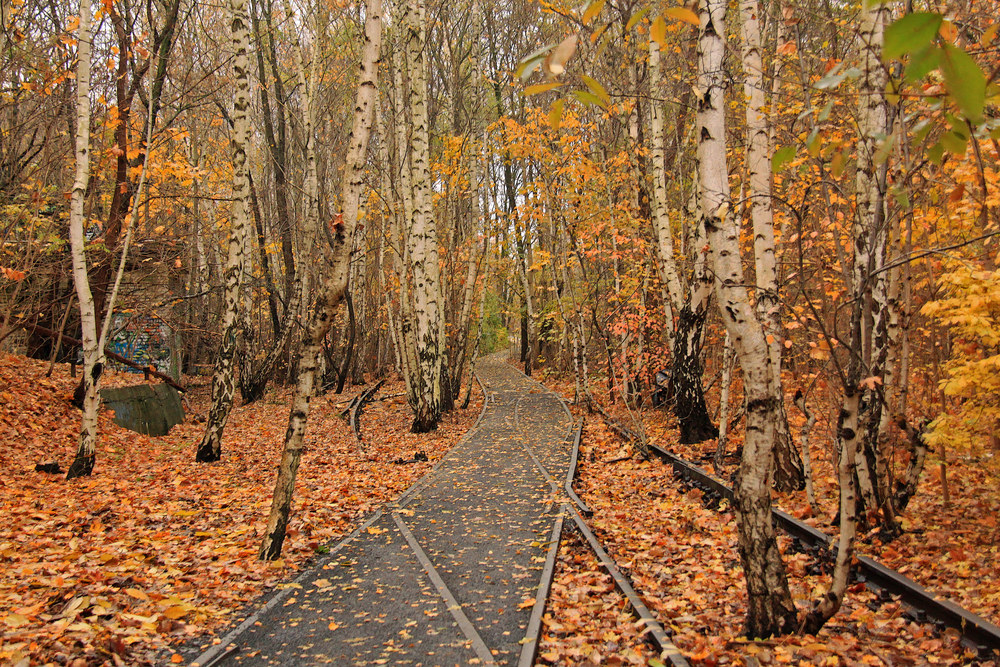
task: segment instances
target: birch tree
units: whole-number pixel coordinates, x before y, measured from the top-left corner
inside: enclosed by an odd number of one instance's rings
[[[839,610],[849,585],[855,538],[862,508],[877,508],[866,448],[879,446],[868,439],[878,430],[878,413],[870,414],[873,424],[866,430],[862,406],[865,401],[876,400],[874,380],[867,382],[868,390],[862,385],[866,371],[875,377],[877,359],[867,370],[864,352],[866,336],[866,294],[876,271],[884,261],[885,247],[885,169],[876,158],[881,136],[886,126],[884,89],[885,83],[881,60],[883,36],[887,12],[884,4],[863,0],[859,36],[862,75],[859,81],[858,110],[858,162],[856,178],[855,215],[853,223],[854,259],[851,276],[850,356],[843,382],[844,390],[837,428],[840,530],[833,576],[827,593],[816,601],[804,620],[804,631],[815,632]],[[858,493],[867,493],[870,497],[863,503]]]
[[[84,221],[84,206],[90,171],[90,114],[91,51],[92,43],[90,0],[80,0],[76,78],[77,84],[76,109],[75,174],[71,195],[69,231],[74,282],[80,311],[82,348],[84,361],[83,372],[83,410],[77,454],[67,473],[67,479],[88,475],[93,471],[96,450],[97,422],[99,403],[99,382],[103,369],[101,350],[98,343],[97,316],[93,295],[90,288],[85,250]]]
[[[407,223],[413,302],[413,342],[415,346],[415,405],[411,405],[415,414],[412,428],[413,432],[424,432],[435,429],[441,415],[441,377],[444,352],[442,346],[441,287],[437,230],[433,214],[430,185],[430,156],[427,96],[425,0],[409,0],[404,8],[401,23],[404,35],[404,54],[408,84],[406,92],[409,109],[409,186],[412,191],[412,205]]]
[[[232,119],[231,153],[233,169],[231,213],[227,258],[224,274],[224,311],[222,321],[222,334],[212,382],[212,402],[202,441],[196,452],[196,460],[202,462],[218,461],[221,457],[221,440],[232,406],[236,391],[235,364],[238,346],[241,300],[240,296],[246,260],[249,188],[248,154],[250,125],[248,112],[250,99],[249,83],[249,27],[246,9],[246,0],[229,0],[231,40],[234,55],[233,68],[235,87],[235,95]]]
[[[744,278],[740,248],[740,227],[731,210],[726,151],[724,87],[727,79],[724,67],[727,4],[724,0],[701,0],[697,92],[697,118],[699,181],[702,217],[710,247],[720,314],[730,336],[742,369],[746,407],[746,431],[739,474],[735,489],[739,550],[747,584],[748,606],[745,628],[747,637],[764,638],[777,634],[785,634],[795,629],[796,611],[789,590],[784,566],[778,547],[772,519],[770,494],[771,458],[781,395],[776,392],[764,328],[751,303]]]
[[[296,365],[299,371],[265,535],[258,555],[263,560],[274,560],[280,555],[289,519],[296,475],[301,458],[311,402],[315,394],[324,339],[332,326],[339,306],[347,290],[352,247],[359,214],[364,172],[364,164],[377,101],[377,72],[383,25],[381,0],[365,0],[364,41],[350,137],[348,141],[341,192],[341,213],[333,231],[333,243],[330,251],[331,262],[320,286]]]
[[[742,61],[744,72],[744,93],[747,101],[745,114],[747,138],[746,160],[749,190],[749,206],[753,232],[756,287],[756,313],[765,330],[773,395],[782,397],[782,328],[773,218],[770,125],[765,110],[766,102],[763,59],[761,51],[760,4],[758,0],[741,0],[739,4],[742,36]],[[775,485],[781,492],[802,489],[804,482],[802,463],[791,437],[783,400],[777,404],[776,441],[773,452]]]

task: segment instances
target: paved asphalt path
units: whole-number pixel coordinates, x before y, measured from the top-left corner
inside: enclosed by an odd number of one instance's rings
[[[488,404],[480,423],[427,476],[314,567],[242,626],[242,631],[202,661],[211,665],[514,665],[530,657],[531,641],[525,641],[559,510],[555,480],[565,479],[570,457],[571,417],[561,402],[552,394],[498,358],[481,359],[477,370],[486,388]]]

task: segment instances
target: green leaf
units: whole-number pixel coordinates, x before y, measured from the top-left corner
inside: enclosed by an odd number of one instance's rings
[[[827,120],[832,112],[833,106],[833,101],[831,98],[827,103],[817,118],[818,122],[823,122]]]
[[[883,52],[882,56],[884,61],[896,60],[906,54],[915,53],[929,46],[937,34],[944,17],[937,13],[912,13],[904,16],[888,27],[884,33]]]
[[[796,153],[796,146],[787,146],[779,149],[773,154],[771,161],[772,167],[772,171],[776,173],[780,172],[786,164],[794,158]]]
[[[606,108],[605,105],[599,97],[588,91],[576,90],[572,94],[580,101],[584,104],[598,106],[602,108]]]
[[[944,147],[942,142],[940,140],[928,149],[927,156],[931,163],[940,166],[943,160]],[[932,197],[937,191],[932,190]]]
[[[610,97],[605,88],[598,82],[594,79],[586,75],[582,75],[582,79],[590,91],[603,101],[605,105],[610,104]]]
[[[973,122],[978,122],[982,120],[985,103],[986,85],[986,79],[983,73],[975,62],[965,51],[950,44],[945,44],[941,55],[940,68],[944,77],[945,85],[954,101],[966,118]]]
[[[550,51],[556,44],[552,43],[537,50],[523,59],[515,72],[515,76],[519,77],[522,81],[527,79],[539,66],[544,60]]]
[[[894,132],[880,142],[874,157],[875,163],[880,165],[886,162],[893,148],[896,137]]]
[[[820,153],[822,145],[820,139],[818,129],[814,127],[806,141],[807,149],[810,156],[814,158],[818,157]]]
[[[910,201],[906,189],[895,185],[890,191],[893,197],[901,208],[906,209],[910,208]]]
[[[909,83],[913,83],[922,79],[938,66],[941,53],[941,49],[931,46],[914,53],[906,67],[904,78],[904,82]]]
[[[967,149],[968,137],[961,134],[955,131],[950,131],[941,136],[941,143],[944,149],[951,153],[958,155],[964,155]]]
[[[918,144],[926,139],[933,127],[929,119],[925,118],[914,125],[911,130],[914,145]]]
[[[836,88],[847,77],[846,73],[839,72],[839,66],[832,68],[831,72],[819,80],[814,85],[814,87],[819,90],[826,90]]]
[[[539,84],[526,87],[523,92],[524,96],[529,96],[542,93],[559,87],[564,84],[560,82],[555,82],[553,83]]]
[[[626,26],[626,31],[631,30],[650,10],[652,6],[648,5],[632,15],[628,22]]]

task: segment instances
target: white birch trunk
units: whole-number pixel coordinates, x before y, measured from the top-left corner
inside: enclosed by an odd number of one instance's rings
[[[236,390],[235,363],[238,344],[242,285],[245,265],[249,191],[248,155],[250,126],[249,119],[250,89],[249,62],[249,27],[246,10],[246,0],[230,0],[231,43],[234,54],[233,69],[235,88],[231,150],[233,169],[231,216],[226,265],[224,271],[224,308],[222,322],[222,338],[216,360],[212,384],[212,403],[207,420],[205,433],[196,453],[196,460],[202,462],[218,461],[221,457],[221,440],[232,406]]]
[[[414,334],[419,372],[417,376],[419,388],[412,430],[417,433],[435,429],[441,415],[441,377],[444,353],[441,342],[441,294],[438,240],[432,205],[430,186],[430,159],[426,51],[425,0],[409,0],[402,18],[409,85],[407,98],[411,115],[410,160],[413,206],[408,233],[412,263],[414,317]]]
[[[770,465],[780,396],[775,396],[764,329],[751,304],[741,264],[738,220],[731,210],[725,139],[725,36],[726,0],[701,0],[698,69],[697,122],[701,212],[711,249],[720,314],[730,335],[742,370],[746,403],[746,432],[738,482],[735,489],[740,553],[747,582],[748,610],[745,628],[748,637],[765,637],[794,631],[796,616],[772,522],[770,492]]]
[[[336,311],[346,292],[354,233],[357,225],[363,184],[364,166],[377,98],[377,72],[383,25],[381,0],[366,0],[364,41],[352,126],[345,160],[341,193],[341,219],[333,231],[332,264],[320,287],[297,364],[299,372],[266,531],[259,553],[261,560],[274,560],[280,555],[289,519],[296,475],[301,457],[311,401],[314,396],[323,340],[333,324]]]
[[[757,316],[763,325],[770,362],[772,393],[779,398],[774,455],[774,481],[777,488],[783,491],[799,490],[803,486],[802,464],[792,442],[784,408],[781,377],[782,357],[782,332],[773,218],[770,128],[765,112],[766,102],[763,59],[761,52],[760,4],[758,0],[740,0],[742,43],[742,60],[744,72],[744,94],[747,100],[746,108],[747,148],[746,160],[750,193],[749,200],[754,241]]]
[[[652,181],[652,221],[656,238],[657,262],[660,278],[666,289],[667,298],[664,302],[665,330],[669,347],[673,349],[675,342],[674,314],[682,309],[683,293],[676,262],[673,237],[667,206],[665,146],[665,134],[663,114],[663,106],[659,99],[661,77],[660,54],[660,45],[650,39],[649,50],[649,72],[651,92],[650,107]]]
[[[75,175],[71,195],[69,231],[73,274],[80,311],[82,347],[84,360],[83,377],[83,401],[80,438],[75,458],[67,473],[67,480],[91,474],[95,462],[99,396],[99,381],[103,370],[102,351],[98,345],[97,316],[93,295],[90,288],[85,253],[85,236],[84,203],[89,176],[91,51],[92,45],[90,0],[81,0],[78,36],[77,89],[75,158]]]

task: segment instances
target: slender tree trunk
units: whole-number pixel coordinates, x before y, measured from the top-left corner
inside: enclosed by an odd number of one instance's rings
[[[855,249],[852,279],[861,296],[870,306],[864,311],[871,328],[863,330],[863,339],[870,343],[869,367],[862,372],[878,381],[863,390],[861,401],[861,431],[857,459],[863,506],[859,514],[862,518],[880,514],[882,527],[886,534],[895,537],[900,531],[892,503],[892,492],[888,467],[879,437],[881,421],[885,368],[888,355],[889,333],[888,281],[884,270],[888,241],[888,224],[886,204],[886,162],[878,159],[877,154],[888,125],[888,109],[885,96],[885,71],[881,61],[883,34],[889,11],[884,3],[864,7],[860,35],[862,76],[859,82],[858,156],[854,242]]]
[[[202,441],[196,452],[196,460],[200,462],[219,461],[222,453],[221,440],[232,406],[236,391],[235,364],[238,347],[241,295],[245,261],[249,191],[248,151],[249,147],[249,29],[246,11],[246,0],[230,0],[230,21],[232,46],[234,53],[233,67],[235,87],[231,149],[233,169],[233,193],[227,261],[224,273],[224,307],[222,323],[222,338],[217,356],[212,384],[212,401]]]
[[[739,4],[741,17],[742,59],[745,76],[744,93],[746,97],[747,153],[746,158],[750,195],[750,210],[753,229],[756,285],[756,314],[764,327],[770,362],[772,393],[779,398],[783,397],[781,376],[782,360],[782,329],[771,192],[770,127],[765,111],[766,101],[763,62],[761,51],[760,5],[758,0],[741,0]],[[783,401],[779,399],[775,446],[773,450],[775,487],[782,491],[800,490],[804,483],[802,464],[791,437]]]
[[[700,194],[702,217],[711,249],[720,313],[730,335],[742,369],[746,407],[746,432],[739,474],[735,488],[739,550],[747,582],[748,606],[745,630],[748,637],[762,638],[794,631],[796,612],[789,590],[772,520],[770,489],[770,470],[780,398],[775,392],[764,328],[750,302],[742,270],[738,220],[731,210],[725,139],[724,64],[727,8],[725,0],[701,0],[698,71],[699,90],[697,127]]]
[[[401,20],[405,37],[405,52],[409,85],[407,93],[411,116],[410,159],[413,205],[408,232],[411,248],[413,286],[414,322],[418,382],[412,431],[419,433],[435,429],[441,416],[441,374],[445,352],[442,348],[440,332],[442,325],[441,305],[442,301],[437,233],[432,206],[430,184],[430,158],[426,60],[425,0],[409,0]]]
[[[800,390],[796,390],[794,401],[802,412],[807,421],[802,425],[800,438],[807,502],[815,515],[817,512],[817,506],[814,492],[809,437],[812,429],[815,425],[816,417],[807,407],[805,396]]]
[[[88,277],[85,249],[84,203],[89,177],[91,50],[92,44],[90,0],[81,0],[78,36],[77,89],[75,158],[76,166],[70,206],[70,239],[73,274],[80,312],[84,362],[83,377],[83,406],[80,437],[75,458],[68,470],[67,480],[91,474],[95,463],[99,396],[99,383],[103,368],[103,355],[98,343],[97,315]]]
[[[866,315],[870,303],[865,297],[870,286],[871,272],[875,264],[871,252],[878,253],[876,228],[884,223],[884,179],[880,183],[878,163],[875,159],[879,133],[885,129],[884,100],[884,81],[881,62],[882,36],[887,9],[881,4],[870,4],[865,0],[862,4],[860,34],[862,75],[859,87],[859,129],[856,210],[853,226],[854,260],[851,276],[851,295],[852,308],[848,368],[844,383],[844,395],[837,428],[838,460],[838,478],[840,493],[838,549],[831,583],[827,593],[814,603],[803,624],[804,631],[815,633],[839,610],[847,590],[856,534],[865,506],[859,503],[859,493],[871,495],[873,491],[863,450],[866,431],[862,414],[864,401],[861,380],[869,369],[865,369]],[[864,504],[876,502],[869,498]]]
[[[659,99],[661,73],[660,58],[661,45],[650,39],[649,56],[649,73],[651,92],[650,106],[652,175],[653,179],[651,216],[656,240],[657,264],[661,281],[665,285],[667,297],[664,301],[665,328],[668,347],[674,348],[676,339],[674,314],[682,309],[683,292],[675,258],[673,236],[667,208],[665,141],[663,106]]]
[[[723,466],[728,436],[729,411],[733,364],[733,357],[731,336],[727,330],[725,337],[722,359],[722,371],[719,413],[719,432],[716,450],[713,461],[714,473],[720,477],[723,473]]]
[[[335,226],[332,253],[333,263],[320,288],[297,364],[299,373],[266,531],[259,553],[261,560],[274,560],[280,555],[289,519],[296,475],[301,457],[311,401],[315,393],[315,386],[323,341],[333,324],[336,311],[346,292],[354,233],[357,225],[364,174],[364,165],[377,99],[377,70],[382,34],[382,0],[366,0],[364,41],[352,128],[345,163],[341,197],[342,209],[339,223]]]

